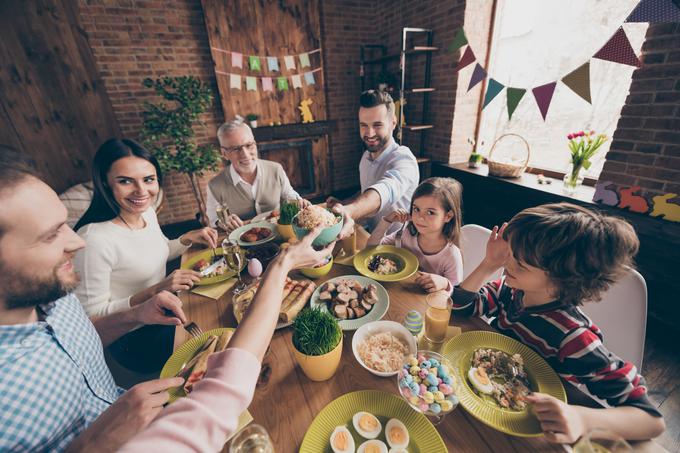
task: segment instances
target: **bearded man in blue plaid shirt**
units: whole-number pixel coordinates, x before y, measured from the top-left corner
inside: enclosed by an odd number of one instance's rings
[[[150,381],[134,387],[126,393],[116,386],[104,360],[103,348],[128,331],[144,324],[177,324],[186,321],[179,299],[167,292],[161,293],[130,310],[90,321],[72,291],[79,282],[71,262],[73,255],[84,246],[84,241],[66,225],[67,211],[53,190],[34,176],[16,151],[0,145],[0,293],[0,452],[10,452],[75,451],[112,451],[146,426],[158,414],[168,397],[166,389],[183,383],[179,378]],[[166,309],[174,314],[168,317]]]

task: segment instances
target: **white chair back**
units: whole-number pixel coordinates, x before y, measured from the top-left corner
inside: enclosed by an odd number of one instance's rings
[[[464,279],[482,262],[486,252],[486,244],[491,233],[491,230],[475,224],[464,225],[461,229],[461,251],[463,259]],[[495,280],[501,276],[502,271],[499,269],[490,280]]]
[[[646,332],[647,310],[647,287],[644,279],[640,273],[631,269],[627,274],[611,287],[603,296],[601,301],[596,303],[586,303],[581,308],[603,332],[605,345],[610,350],[624,360],[632,362],[640,372],[642,367]]]

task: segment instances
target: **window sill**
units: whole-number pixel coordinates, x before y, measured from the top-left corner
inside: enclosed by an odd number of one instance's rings
[[[456,171],[460,171],[481,177],[490,178],[501,183],[511,184],[556,195],[564,199],[564,201],[577,200],[582,203],[594,204],[593,199],[595,191],[594,187],[581,185],[574,195],[567,195],[562,191],[563,181],[555,178],[547,177],[544,178],[552,182],[549,184],[539,184],[537,175],[525,172],[520,178],[501,178],[488,175],[488,166],[485,164],[480,164],[479,168],[469,168],[467,163],[456,163],[454,164],[434,163],[438,166]]]

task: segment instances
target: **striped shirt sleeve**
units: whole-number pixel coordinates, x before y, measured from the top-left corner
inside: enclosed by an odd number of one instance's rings
[[[495,281],[487,282],[477,293],[468,291],[458,286],[454,287],[452,298],[453,300],[453,309],[458,315],[467,316],[495,316],[498,310],[498,303],[503,291],[510,290],[504,284],[504,278],[502,277]]]
[[[585,384],[590,393],[606,401],[610,406],[633,406],[660,417],[661,415],[653,404],[648,400],[646,383],[634,365],[619,358],[605,347],[598,332],[586,326],[579,326],[564,336],[559,348],[559,360],[562,366],[556,371],[569,380]]]

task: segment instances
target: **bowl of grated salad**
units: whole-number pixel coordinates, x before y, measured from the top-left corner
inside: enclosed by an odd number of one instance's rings
[[[343,226],[343,220],[341,216],[319,206],[314,205],[310,205],[293,217],[291,224],[294,232],[298,239],[302,239],[313,229],[318,226],[325,227],[317,237],[313,240],[313,245],[319,247],[323,247],[336,240]]]
[[[406,356],[417,353],[416,341],[412,334],[401,324],[393,321],[375,321],[363,325],[355,332],[352,342],[352,349],[355,357],[359,364],[370,372],[378,376],[387,377],[396,375],[403,363]]]

